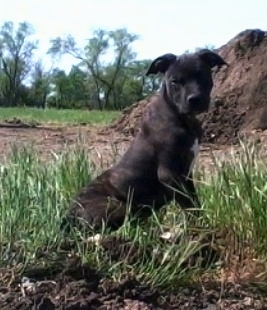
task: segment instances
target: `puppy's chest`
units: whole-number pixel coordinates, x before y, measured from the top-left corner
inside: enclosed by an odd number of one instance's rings
[[[195,138],[194,141],[193,145],[191,146],[190,150],[193,154],[194,156],[193,160],[198,156],[200,149],[199,139],[197,138]]]
[[[195,138],[193,143],[190,149],[190,151],[193,156],[192,161],[191,161],[188,173],[189,176],[193,171],[193,170],[197,157],[199,153],[200,149],[199,139],[197,138]]]

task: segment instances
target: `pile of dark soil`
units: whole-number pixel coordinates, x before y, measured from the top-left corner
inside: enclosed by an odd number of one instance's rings
[[[199,284],[176,283],[175,288],[164,289],[157,287],[153,287],[137,279],[134,274],[121,274],[120,281],[111,280],[106,273],[94,269],[87,263],[82,263],[80,258],[69,251],[64,252],[59,260],[50,260],[47,268],[41,263],[34,267],[27,267],[19,277],[12,271],[0,270],[0,310],[18,309],[23,310],[29,309],[44,310],[64,309],[73,310],[99,309],[103,310],[122,309],[136,310],[140,309],[149,310],[173,309],[178,310],[194,310],[207,309],[211,310],[222,309],[234,310],[245,309],[267,309],[267,286],[255,286],[244,284],[234,284],[229,281],[223,282],[218,281],[214,282],[206,281]],[[123,261],[128,265],[135,264],[137,258],[146,256],[145,253],[138,253],[142,248],[135,246],[122,238],[109,237],[100,241],[108,259],[115,264],[119,261]],[[151,256],[151,249],[143,249],[143,251],[149,251]],[[94,247],[93,243],[87,245]],[[73,245],[68,245],[74,250]]]
[[[188,310],[207,309],[211,310],[220,309],[236,310],[241,309],[267,309],[267,297],[266,292],[258,288],[244,285],[240,285],[215,283],[204,283],[200,286],[193,285],[174,290],[165,291],[145,285],[132,276],[125,276],[124,279],[118,282],[105,278],[87,265],[81,265],[75,260],[62,270],[53,271],[42,269],[26,272],[25,276],[18,282],[13,284],[9,287],[0,286],[0,310],[6,310],[15,309],[26,310],[35,309],[42,310],[65,309],[71,310],[88,309],[99,309],[103,310],[120,309],[130,309],[134,310],[143,309],[173,309]]]
[[[214,72],[214,87],[212,93],[212,106],[209,112],[200,116],[205,130],[204,142],[210,143],[227,144],[231,144],[237,142],[238,136],[245,132],[254,129],[258,129],[263,130],[267,129],[267,32],[256,29],[254,30],[245,30],[232,39],[225,45],[216,50],[228,63],[230,67],[224,67],[220,71]],[[114,130],[128,136],[134,136],[138,129],[141,120],[147,108],[154,100],[154,96],[136,103],[123,111],[123,115],[109,126],[107,130]]]

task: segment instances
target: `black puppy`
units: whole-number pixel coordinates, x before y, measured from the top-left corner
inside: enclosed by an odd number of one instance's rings
[[[100,226],[102,222],[111,227],[118,227],[123,223],[130,198],[132,212],[139,212],[146,206],[157,209],[174,198],[182,208],[191,208],[199,205],[192,177],[193,164],[202,135],[201,125],[194,116],[208,110],[210,102],[210,95],[213,85],[211,69],[216,66],[228,65],[220,56],[209,50],[204,49],[194,54],[188,54],[177,57],[173,54],[166,54],[154,60],[147,71],[147,75],[161,73],[165,75],[159,96],[151,106],[147,116],[142,124],[139,132],[125,154],[117,164],[104,172],[94,180],[78,194],[70,211],[70,217],[91,226]]]

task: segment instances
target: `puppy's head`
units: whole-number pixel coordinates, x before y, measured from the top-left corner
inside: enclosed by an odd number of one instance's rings
[[[208,110],[210,102],[210,95],[213,85],[211,69],[216,66],[220,67],[227,64],[218,54],[206,49],[204,49],[194,54],[188,54],[180,56],[179,57],[173,54],[165,54],[155,59],[151,64],[146,74],[147,75],[161,73],[165,75],[165,81],[164,86],[168,99],[177,109],[180,114],[198,114]]]

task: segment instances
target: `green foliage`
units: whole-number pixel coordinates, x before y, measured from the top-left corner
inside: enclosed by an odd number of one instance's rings
[[[83,151],[71,155],[57,156],[52,164],[42,164],[33,149],[18,150],[15,146],[13,152],[8,162],[0,167],[0,186],[1,190],[0,201],[0,243],[5,246],[1,246],[1,265],[6,267],[10,266],[14,263],[24,263],[28,260],[35,261],[39,250],[46,248],[55,250],[57,245],[62,237],[62,232],[59,230],[62,217],[64,214],[70,195],[82,185],[89,180],[89,164]],[[75,177],[79,175],[78,179]]]
[[[41,60],[40,60],[35,63],[35,65],[32,73],[32,77],[31,96],[34,101],[33,105],[39,107],[45,108],[47,104],[48,95],[51,93],[51,77],[49,73],[45,71]]]
[[[215,163],[217,167],[217,173],[209,176],[208,184],[204,186],[200,186],[200,193],[205,199],[205,208],[209,223],[220,229],[234,232],[239,241],[244,243],[238,245],[245,251],[245,244],[256,251],[261,254],[267,255],[267,242],[266,238],[267,230],[267,206],[266,163],[260,158],[258,148],[254,145],[249,146],[242,145],[241,151],[239,156],[233,155],[223,162],[215,159]]]
[[[93,32],[93,37],[89,39],[87,45],[82,48],[78,48],[74,38],[69,35],[65,38],[56,38],[51,41],[51,47],[48,53],[55,57],[67,54],[71,55],[80,61],[78,66],[86,76],[79,80],[79,85],[84,97],[77,100],[82,103],[89,107],[100,109],[121,109],[137,100],[143,99],[147,94],[156,89],[159,85],[159,81],[152,77],[144,77],[145,72],[150,62],[149,60],[139,61],[135,60],[136,54],[132,51],[131,44],[138,38],[136,35],[128,33],[126,29],[122,28],[114,31],[97,30]],[[68,82],[73,85],[73,76],[69,74],[68,79],[64,83],[67,87]],[[57,89],[56,96],[67,95],[67,90],[64,92]],[[107,54],[112,56],[113,60],[110,62],[106,62]],[[63,102],[69,101],[64,97]],[[74,94],[75,102],[77,97]]]
[[[160,78],[156,76],[144,76],[152,60],[147,59],[141,60],[136,60],[136,54],[131,46],[138,40],[138,35],[128,32],[126,28],[122,28],[109,31],[102,29],[96,29],[83,47],[78,46],[73,36],[58,37],[51,40],[51,45],[47,53],[53,58],[58,59],[67,53],[80,62],[72,67],[70,72],[54,67],[47,71],[42,60],[33,61],[38,45],[31,37],[34,33],[33,27],[27,22],[19,23],[16,28],[13,22],[8,21],[4,23],[0,29],[0,106],[20,106],[24,105],[44,108],[53,107],[60,109],[69,108],[78,108],[116,110],[120,110],[133,103],[143,99],[160,87]]]
[[[88,101],[89,95],[86,88],[86,75],[78,66],[73,66],[68,76],[63,70],[55,69],[52,72],[50,78],[52,85],[52,93],[47,99],[47,103],[49,107],[55,107],[59,109],[68,108],[90,108],[88,105]]]
[[[48,52],[54,58],[68,53],[80,61],[78,65],[72,67],[71,71],[67,73],[63,70],[56,68],[46,71],[41,60],[33,62],[34,53],[38,46],[38,42],[31,39],[34,31],[31,25],[25,22],[19,23],[17,27],[11,22],[5,22],[0,30],[0,105],[9,106],[25,105],[38,107],[75,108],[101,109],[121,109],[135,101],[143,98],[150,92],[156,89],[158,83],[148,83],[147,80],[155,80],[150,77],[145,79],[144,75],[148,62],[135,60],[136,55],[132,50],[131,44],[138,39],[137,35],[129,33],[125,28],[109,31],[101,29],[95,30],[92,37],[83,48],[78,48],[74,39],[70,34],[64,38],[59,37],[51,40],[51,46]],[[107,62],[107,57],[112,60]]]

